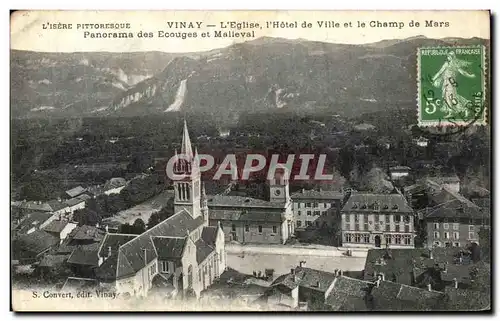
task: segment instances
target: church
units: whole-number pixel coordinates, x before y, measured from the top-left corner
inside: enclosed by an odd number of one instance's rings
[[[101,243],[98,251],[99,263],[96,273],[101,283],[113,286],[118,292],[136,296],[146,296],[151,292],[170,297],[190,295],[199,297],[201,291],[207,288],[226,268],[225,239],[221,225],[209,226],[208,200],[201,182],[201,175],[197,161],[197,155],[193,151],[186,123],[184,125],[181,152],[185,157],[174,162],[174,173],[185,176],[182,180],[174,181],[175,198],[174,205],[175,214],[140,235],[134,237],[126,234],[107,234]]]

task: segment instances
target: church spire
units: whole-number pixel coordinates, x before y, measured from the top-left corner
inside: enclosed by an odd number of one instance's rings
[[[190,159],[192,159],[193,155],[193,152],[189,135],[187,125],[186,120],[184,120],[184,125],[182,142],[181,149],[181,154],[187,155],[186,156]]]

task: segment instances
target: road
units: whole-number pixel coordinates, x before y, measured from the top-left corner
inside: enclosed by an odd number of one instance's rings
[[[263,271],[267,268],[271,268],[275,270],[275,276],[283,274],[289,273],[291,268],[298,266],[300,261],[305,260],[307,267],[334,273],[334,269],[340,269],[346,271],[360,271],[364,269],[366,258],[366,251],[351,257],[342,256],[340,251],[335,252],[330,249],[308,249],[286,246],[261,246],[255,245],[251,246],[245,245],[245,246],[229,244],[226,247],[228,267],[232,268],[242,273],[251,274],[255,271]]]

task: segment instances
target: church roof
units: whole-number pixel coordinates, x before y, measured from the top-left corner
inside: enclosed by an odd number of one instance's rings
[[[158,257],[158,252],[153,240],[154,237],[164,237],[181,238],[185,237],[189,232],[194,230],[200,226],[204,221],[202,215],[194,219],[186,210],[182,210],[123,245],[119,249],[117,276],[118,278],[126,276],[137,272],[154,259]],[[162,255],[165,254],[162,249]]]
[[[247,208],[251,207],[260,208],[270,208],[283,209],[285,205],[282,203],[276,203],[265,200],[242,196],[224,195],[215,195],[213,196],[208,196],[208,200],[207,202],[209,207],[234,207]]]

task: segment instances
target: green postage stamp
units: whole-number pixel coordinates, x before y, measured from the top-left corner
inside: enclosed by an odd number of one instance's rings
[[[420,126],[464,126],[474,124],[485,125],[487,113],[485,106],[486,88],[485,81],[485,48],[481,45],[470,46],[430,47],[418,49],[417,61],[418,75],[418,120]]]

